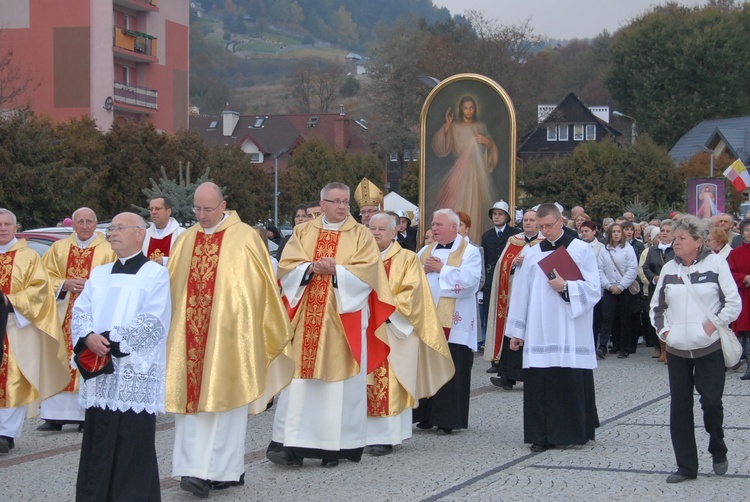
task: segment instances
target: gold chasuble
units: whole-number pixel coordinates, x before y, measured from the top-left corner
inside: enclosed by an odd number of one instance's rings
[[[224,412],[249,404],[249,413],[258,413],[265,410],[269,400],[291,382],[294,366],[284,351],[293,336],[280,296],[268,252],[254,229],[241,221],[236,212],[226,211],[227,216],[213,234],[206,234],[198,223],[183,233],[172,248],[168,263],[173,308],[171,325],[167,343],[167,377],[166,410],[172,413]]]
[[[59,291],[65,280],[72,278],[81,278],[88,279],[91,271],[94,267],[113,262],[118,258],[102,233],[97,233],[93,241],[85,248],[78,247],[75,234],[55,242],[41,259],[49,275],[52,295]],[[73,356],[73,350],[71,334],[71,323],[73,306],[80,293],[68,291],[65,295],[65,299],[58,304],[58,314],[62,316],[62,330],[64,335],[69,361]],[[74,392],[78,391],[79,378],[77,369],[70,368],[70,381],[64,392]]]
[[[539,239],[527,243],[524,238],[524,233],[508,237],[506,245],[497,262],[492,280],[492,293],[487,307],[489,311],[484,354],[484,359],[488,361],[499,360],[502,348],[511,288],[511,272],[513,268],[513,262],[521,253],[527,245],[533,246],[539,243]]]
[[[26,405],[39,400],[43,400],[63,390],[70,381],[70,364],[48,275],[37,253],[28,246],[26,240],[20,239],[5,253],[0,253],[0,288],[7,296],[16,312],[25,317],[31,324],[19,328],[14,313],[8,316],[7,336],[0,371],[0,408],[8,408]],[[27,410],[27,418],[36,415],[37,406],[30,406]]]
[[[391,329],[387,329],[390,348],[388,359],[376,368],[367,387],[368,407],[368,416],[373,417],[393,416],[413,407],[419,399],[433,396],[441,387],[453,377],[455,370],[446,338],[438,320],[434,303],[426,277],[417,255],[393,242],[384,259],[385,268],[396,305],[396,311],[407,320],[414,330],[405,338],[398,337]]]
[[[372,289],[369,299],[369,319],[367,325],[367,373],[371,372],[386,359],[388,352],[387,336],[383,325],[394,309],[393,300],[388,281],[377,246],[369,230],[355,221],[352,217],[347,217],[338,231],[324,229],[322,216],[302,225],[295,226],[293,236],[286,244],[278,269],[278,277],[283,277],[303,264],[310,263],[323,257],[333,257],[338,265],[342,266]],[[346,380],[360,373],[361,358],[362,312],[339,314],[331,275],[313,274],[298,304],[292,309],[285,298],[294,334],[293,345],[293,358],[295,362],[295,378],[316,379],[330,382]]]

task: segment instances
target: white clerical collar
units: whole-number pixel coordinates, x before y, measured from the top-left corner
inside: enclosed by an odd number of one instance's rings
[[[166,226],[162,229],[160,229],[154,225],[154,231],[157,237],[162,238],[163,234],[167,231],[168,227],[168,225]]]
[[[88,247],[97,237],[98,236],[97,232],[94,232],[90,238],[85,241],[80,240],[77,234],[75,234],[75,236],[76,242],[78,247],[84,249]]]
[[[672,242],[671,242],[668,244],[664,244],[660,241],[658,245],[658,248],[662,251],[666,251],[667,249],[672,247]]]
[[[118,258],[119,262],[124,265],[127,261],[128,260],[143,252],[140,250],[135,253],[127,257],[123,258]]]
[[[218,224],[210,228],[204,228],[204,233],[208,235],[210,235],[214,233],[221,224],[228,216],[225,212],[222,218]]]
[[[383,258],[384,260],[390,250],[393,246],[394,241],[391,241],[391,242],[388,247],[384,250],[380,252],[382,260]]]
[[[346,222],[346,218],[340,222],[334,222],[336,223],[328,222],[325,217],[324,215],[322,218],[323,226],[323,228],[327,230],[339,230],[341,227]]]
[[[15,236],[8,244],[0,246],[0,253],[4,253],[8,252],[9,249],[18,242],[18,240]]]
[[[555,240],[547,239],[552,245],[554,247],[559,240],[565,235],[565,232],[563,231],[562,230],[560,236],[556,239]]]

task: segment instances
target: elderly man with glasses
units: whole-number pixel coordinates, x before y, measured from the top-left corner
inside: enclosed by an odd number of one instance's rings
[[[152,224],[146,231],[146,237],[143,244],[143,251],[149,259],[163,265],[166,265],[170,252],[176,240],[185,230],[177,221],[175,218],[171,217],[172,211],[172,202],[169,197],[164,196],[153,198],[149,200],[149,211]]]
[[[377,245],[369,229],[357,223],[349,213],[350,188],[342,183],[330,183],[320,191],[323,216],[295,228],[279,264],[279,277],[294,331],[292,351],[296,367],[293,382],[280,394],[274,419],[272,441],[267,450],[267,459],[280,465],[301,466],[304,458],[321,459],[323,467],[336,467],[342,459],[359,461],[366,443],[367,405],[367,375],[385,361],[388,353],[387,336],[382,326],[395,309],[389,283]]]
[[[62,323],[62,328],[68,352],[68,361],[73,355],[73,349],[71,333],[71,324],[73,307],[94,267],[113,262],[117,257],[104,235],[96,231],[97,217],[93,210],[82,206],[74,212],[72,216],[74,233],[67,238],[56,241],[44,255],[42,259],[50,278],[50,283],[58,301],[58,309],[65,312]],[[77,369],[71,369],[69,382],[64,391],[41,403],[40,416],[46,421],[36,429],[40,431],[61,431],[64,424],[78,424],[79,432],[83,432],[84,410],[78,404],[79,375]]]
[[[220,187],[207,181],[195,190],[193,209],[198,223],[181,235],[172,250],[168,264],[174,309],[167,348],[167,411],[175,414],[175,443],[173,455],[173,476],[181,477],[181,488],[199,497],[206,497],[211,489],[221,489],[244,484],[245,443],[248,415],[263,412],[272,397],[290,382],[295,366],[283,352],[292,336],[287,313],[281,299],[268,252],[256,230],[242,222],[235,211],[228,211]]]
[[[76,501],[123,500],[160,501],[160,483],[155,444],[156,414],[164,412],[165,376],[165,344],[171,316],[171,304],[168,273],[165,269],[148,260],[142,252],[146,223],[142,217],[133,213],[122,213],[116,215],[107,231],[109,242],[117,257],[116,262],[93,268],[83,291],[74,304],[71,330],[74,344],[74,361],[81,374],[80,405],[86,409],[76,492]]]

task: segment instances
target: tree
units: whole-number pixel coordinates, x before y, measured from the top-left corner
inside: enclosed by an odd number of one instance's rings
[[[321,112],[325,113],[329,112],[330,107],[341,86],[344,74],[344,70],[342,65],[338,63],[328,63],[323,66],[316,73],[314,77],[314,85],[315,93],[319,100]]]
[[[296,107],[300,111],[308,114],[311,110],[311,101],[314,87],[313,78],[313,66],[310,60],[305,60],[296,65],[293,71],[292,78],[292,89],[291,96]]]
[[[542,202],[556,201],[567,207],[582,205],[590,216],[597,221],[622,214],[627,206],[627,201],[640,200],[651,207],[666,206],[683,202],[684,180],[679,176],[667,151],[657,145],[649,137],[644,135],[639,137],[635,145],[624,147],[610,139],[600,142],[584,142],[574,151],[572,156],[530,161],[526,166],[525,181],[526,197],[521,202],[522,206],[529,207]]]
[[[179,180],[168,178],[165,168],[161,166],[161,177],[158,183],[150,177],[151,188],[145,188],[141,190],[147,200],[160,197],[169,198],[172,204],[172,216],[182,225],[190,224],[195,222],[195,215],[192,209],[195,189],[202,183],[210,180],[209,175],[211,169],[207,168],[204,172],[195,182],[191,182],[191,163],[187,162],[184,166],[181,161],[178,166]],[[149,216],[149,209],[135,204],[131,205],[144,217]]]
[[[610,53],[606,83],[622,111],[636,118],[641,131],[649,133],[659,145],[671,146],[685,132],[704,119],[750,114],[750,94],[746,93],[750,72],[750,4],[733,7],[723,1],[721,6],[708,6],[701,8],[687,8],[674,3],[655,8],[615,34]]]
[[[342,97],[352,97],[358,94],[361,86],[358,80],[352,75],[348,75],[344,82],[340,87],[339,92]]]
[[[245,153],[238,147],[230,148],[217,148],[210,151],[209,158],[209,163],[215,183],[221,186],[226,186],[224,193],[229,208],[237,211],[242,220],[252,225],[260,223],[266,223],[272,219],[273,196],[273,183],[272,176],[250,161],[250,156]]]

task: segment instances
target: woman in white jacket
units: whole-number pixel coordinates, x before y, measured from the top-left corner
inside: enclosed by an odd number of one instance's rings
[[[614,223],[607,229],[607,238],[605,248],[601,250],[597,259],[601,285],[603,289],[602,304],[602,317],[597,355],[602,359],[606,353],[609,340],[612,335],[614,320],[618,319],[618,330],[616,330],[611,352],[619,352],[619,358],[625,358],[635,351],[635,341],[632,336],[631,309],[633,297],[627,290],[630,285],[636,278],[638,265],[635,253],[631,246],[625,240],[621,225]]]
[[[712,456],[714,474],[723,475],[728,470],[727,449],[724,440],[722,398],[725,380],[725,367],[718,329],[703,311],[716,314],[710,317],[725,329],[741,312],[741,300],[727,261],[706,246],[709,231],[707,223],[692,216],[683,216],[672,225],[675,258],[663,265],[651,303],[651,320],[660,339],[666,342],[671,402],[670,407],[670,432],[678,470],[667,477],[667,483],[676,483],[697,478],[698,462],[693,411],[694,388],[699,393],[704,425],[710,437],[708,449]],[[682,280],[689,277],[690,290]]]

